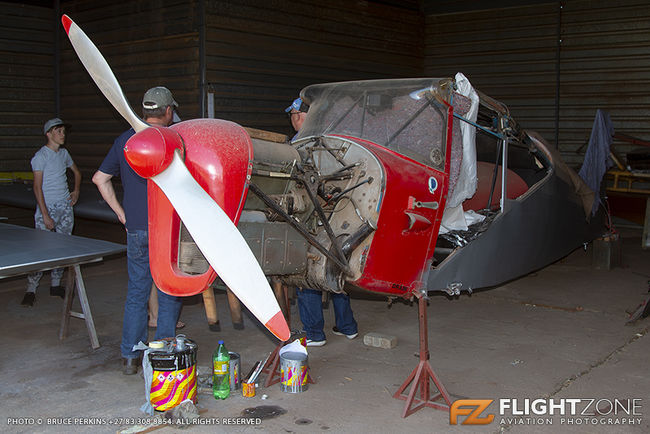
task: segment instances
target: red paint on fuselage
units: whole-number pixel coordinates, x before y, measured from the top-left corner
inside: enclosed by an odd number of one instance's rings
[[[250,138],[242,127],[229,121],[209,119],[199,119],[182,122],[171,127],[182,137],[185,149],[185,164],[190,173],[199,184],[215,201],[235,224],[238,222],[247,193],[247,179],[252,170],[253,147]],[[150,260],[152,275],[163,291],[171,295],[184,296],[193,295],[203,291],[215,278],[216,274],[211,266],[204,274],[192,275],[183,272],[178,266],[180,218],[165,195],[153,182],[149,180],[148,189]]]
[[[376,230],[369,250],[367,254],[362,276],[352,283],[356,286],[374,292],[404,295],[424,286],[423,275],[431,258],[440,225],[441,213],[445,203],[448,178],[444,173],[410,159],[391,150],[368,141],[352,138],[348,138],[372,152],[382,164],[385,175],[385,186]],[[405,211],[417,214],[432,223],[423,230],[408,230],[409,219]],[[410,197],[420,202],[438,202],[438,209],[423,207],[409,207]],[[429,177],[436,178],[437,188],[433,193],[429,191]]]
[[[372,152],[382,164],[386,178],[384,192],[375,233],[366,257],[365,265],[361,277],[351,283],[363,289],[379,293],[393,294],[408,297],[416,291],[426,288],[427,271],[430,268],[448,192],[453,125],[454,119],[452,106],[446,103],[447,123],[444,172],[434,169],[387,148],[366,140],[346,137]],[[409,219],[405,211],[416,214],[431,223],[423,230],[409,229]],[[428,203],[438,202],[437,210],[427,207],[412,207],[414,201]],[[429,188],[430,177],[436,178],[437,187],[432,193]]]

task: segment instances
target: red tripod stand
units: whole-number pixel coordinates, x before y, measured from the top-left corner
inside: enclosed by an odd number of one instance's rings
[[[431,367],[429,361],[427,318],[426,300],[422,294],[416,293],[418,300],[419,322],[420,349],[419,356],[420,362],[392,397],[407,401],[401,416],[404,418],[424,407],[429,407],[441,410],[449,411],[451,403],[449,395],[444,386],[440,381]],[[439,392],[435,394],[431,395],[430,378]],[[412,383],[411,388],[407,395],[402,392]],[[419,396],[416,395],[419,388]]]

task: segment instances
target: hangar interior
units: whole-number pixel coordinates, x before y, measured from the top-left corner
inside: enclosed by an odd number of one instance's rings
[[[451,77],[462,71],[476,89],[506,104],[521,126],[537,132],[576,170],[582,164],[597,109],[609,112],[616,134],[612,147],[625,169],[631,164],[626,156],[649,144],[650,2],[641,0],[606,0],[462,2],[417,0],[316,1],[202,0],[117,0],[109,3],[93,0],[0,2],[3,12],[0,18],[0,86],[4,103],[0,109],[0,173],[4,182],[29,178],[31,157],[43,143],[42,124],[57,115],[73,126],[65,145],[84,175],[82,192],[95,190],[90,180],[116,136],[129,127],[103,96],[79,62],[61,26],[60,14],[67,14],[84,29],[105,56],[133,107],[138,107],[144,89],[163,84],[174,92],[181,118],[215,117],[253,128],[292,136],[284,109],[307,84],[355,80],[415,77]],[[496,288],[455,297],[435,295],[428,302],[431,364],[454,399],[556,398],[641,399],[644,407],[619,432],[648,432],[648,318],[626,325],[629,315],[649,294],[650,252],[640,241],[647,226],[648,181],[634,186],[642,192],[608,192],[618,238],[616,243],[589,244],[550,266]],[[8,349],[0,359],[3,403],[1,426],[9,432],[33,432],[32,418],[50,420],[39,432],[67,432],[67,418],[114,418],[117,426],[77,424],[80,430],[113,432],[135,426],[143,399],[143,379],[120,375],[119,344],[127,275],[124,255],[113,255],[82,269],[101,347],[91,349],[84,321],[72,318],[66,339],[60,341],[61,299],[47,296],[47,275],[42,279],[37,304],[30,310],[19,305],[25,286],[25,276],[0,279],[0,294]],[[387,298],[354,293],[351,301],[361,332],[355,341],[328,334],[334,323],[332,308],[325,309],[327,346],[309,349],[310,372],[316,382],[300,394],[286,394],[276,386],[258,388],[256,398],[244,398],[239,391],[224,401],[214,401],[208,388],[199,389],[199,405],[205,418],[240,417],[245,409],[274,405],[286,412],[264,417],[260,425],[221,427],[227,432],[313,432],[320,431],[347,432],[455,432],[467,427],[451,426],[447,414],[427,408],[401,419],[403,402],[391,397],[418,361],[417,303],[385,302]],[[276,341],[244,309],[244,331],[232,328],[226,292],[215,290],[221,331],[209,330],[200,298],[188,297],[183,309],[184,333],[199,344],[198,363],[200,379],[209,376],[212,352],[219,338],[241,355],[243,373],[274,349]],[[119,224],[77,218],[73,234],[125,244],[125,233]],[[517,427],[518,419],[500,420],[497,415],[488,432],[553,432],[562,421]],[[2,222],[33,228],[33,210],[0,204]],[[363,336],[371,331],[396,337],[397,346],[387,349],[364,346]],[[560,426],[566,432],[612,432],[611,426],[587,423]],[[300,328],[297,305],[290,304],[293,328]],[[215,431],[213,426],[192,426],[192,432]]]

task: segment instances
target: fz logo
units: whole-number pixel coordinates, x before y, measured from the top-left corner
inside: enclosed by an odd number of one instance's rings
[[[453,402],[450,408],[450,425],[457,425],[459,415],[468,416],[460,423],[464,425],[485,425],[491,423],[494,419],[494,414],[489,414],[484,417],[479,417],[481,414],[493,401],[488,399],[462,399]]]

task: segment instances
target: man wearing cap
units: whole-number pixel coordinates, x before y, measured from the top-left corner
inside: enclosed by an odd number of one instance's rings
[[[35,215],[35,227],[39,229],[59,232],[70,235],[73,229],[74,219],[72,206],[78,201],[81,181],[81,173],[71,158],[67,150],[62,148],[66,138],[66,125],[60,118],[54,118],[45,122],[43,131],[47,139],[46,145],[39,149],[31,160],[34,180],[33,187],[37,205]],[[21,303],[24,306],[33,306],[35,299],[35,293],[43,273],[38,272],[28,275],[28,283],[27,290]],[[51,271],[51,280],[50,295],[64,297],[65,290],[60,284],[64,270],[60,268]],[[74,173],[74,190],[70,192],[68,186],[66,174],[68,168]]]
[[[296,134],[292,140],[296,137],[303,124],[308,112],[309,108],[307,104],[303,102],[301,98],[296,98],[289,107],[285,108],[285,112],[289,115],[292,126],[296,132]]]
[[[322,306],[322,291],[306,288],[298,288],[296,292],[300,316],[307,339],[306,346],[322,346],[326,344],[326,337],[324,331],[324,320]],[[351,308],[349,295],[342,293],[331,293],[331,297],[334,310],[336,324],[331,331],[337,335],[346,336],[349,340],[358,337],[358,328]],[[291,124],[296,132],[295,139],[306,118],[309,106],[297,97],[285,111],[290,117]]]
[[[117,138],[98,170],[93,176],[93,180],[104,199],[115,213],[121,223],[125,225],[127,236],[128,290],[125,304],[121,348],[125,375],[136,374],[141,357],[141,352],[134,352],[132,348],[141,341],[148,342],[148,310],[147,306],[152,286],[152,278],[149,266],[147,188],[147,180],[136,174],[126,161],[124,154],[124,147],[127,141],[134,133],[134,129],[129,129]],[[167,88],[159,86],[149,89],[144,95],[142,104],[144,121],[151,125],[168,126],[173,122],[174,109],[179,106]],[[181,308],[181,299],[162,292],[158,290],[159,307],[155,340],[175,336],[175,328]],[[124,192],[123,205],[118,201],[111,180],[113,176],[120,176]]]

